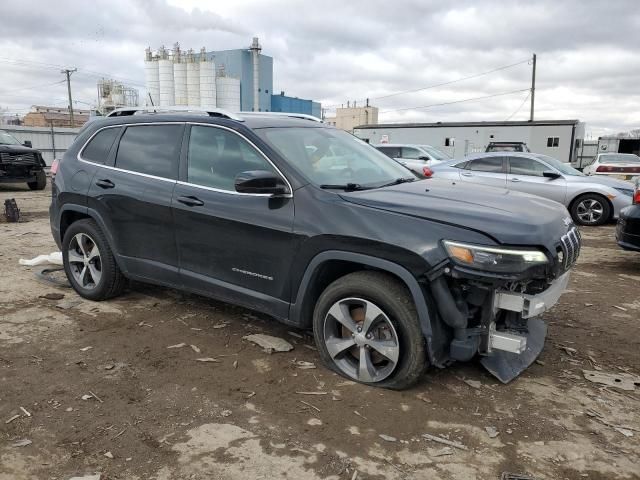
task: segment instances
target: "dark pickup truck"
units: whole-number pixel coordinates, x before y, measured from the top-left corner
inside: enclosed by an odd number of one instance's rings
[[[221,110],[170,113],[144,113],[134,109],[122,110],[85,127],[59,163],[54,163],[50,216],[53,235],[62,252],[67,277],[79,295],[92,300],[106,300],[123,292],[127,278],[181,289],[258,310],[288,324],[313,331],[320,357],[329,368],[359,382],[398,390],[414,383],[428,365],[439,367],[480,356],[484,366],[503,381],[509,381],[534,361],[543,348],[546,329],[540,315],[556,303],[569,282],[569,272],[579,256],[580,235],[564,205],[547,199],[510,191],[443,180],[418,180],[409,170],[354,136],[302,115],[266,113],[232,113]]]
[[[47,179],[45,169],[46,165],[40,152],[29,145],[30,144],[23,145],[11,135],[5,131],[0,130],[0,183],[27,183],[30,189],[35,190],[42,190],[46,187]]]

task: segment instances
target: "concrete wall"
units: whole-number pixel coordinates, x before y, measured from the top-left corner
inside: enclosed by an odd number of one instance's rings
[[[407,143],[431,145],[445,152],[453,158],[462,158],[468,154],[485,151],[487,145],[492,141],[501,142],[516,141],[525,142],[532,152],[548,155],[564,162],[571,162],[574,149],[575,138],[572,144],[572,134],[574,126],[570,124],[553,125],[481,126],[453,126],[442,124],[442,126],[392,127],[375,127],[354,130],[355,135],[372,143],[380,143],[384,135],[389,143]],[[547,141],[549,137],[559,137],[558,147],[547,147]]]
[[[0,127],[0,129],[7,131],[22,143],[28,140],[32,142],[33,148],[40,150],[47,165],[50,166],[55,158],[60,158],[71,145],[77,135],[79,128],[72,129],[68,128],[28,127],[7,125]]]

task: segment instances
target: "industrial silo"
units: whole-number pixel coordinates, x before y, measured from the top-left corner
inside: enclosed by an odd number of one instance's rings
[[[147,92],[145,104],[151,106],[151,105],[155,106],[159,105],[160,88],[159,77],[159,65],[157,57],[153,56],[150,48],[146,49],[144,72],[145,76],[145,85]]]
[[[160,100],[160,106],[174,106],[175,104],[174,77],[173,70],[173,61],[169,57],[168,53],[164,47],[160,47],[158,65],[159,72]]]
[[[186,59],[186,72],[187,94],[187,105],[195,107],[199,107],[201,103],[200,100],[200,64],[197,60],[192,49],[190,49],[187,54]]]
[[[187,89],[186,64],[180,50],[179,44],[177,42],[174,47],[173,56],[173,69],[174,81],[175,101],[175,105],[180,106],[187,106]]]
[[[215,64],[213,60],[208,60],[206,57],[206,52],[204,46],[201,50],[199,63],[200,67],[200,106],[204,108],[215,108],[217,105],[216,96],[216,79]]]
[[[240,96],[240,79],[223,76],[218,76],[216,79],[217,103],[218,107],[233,112],[237,112],[241,111]]]

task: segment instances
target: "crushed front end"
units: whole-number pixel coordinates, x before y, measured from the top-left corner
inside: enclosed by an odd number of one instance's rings
[[[507,383],[517,376],[535,360],[543,349],[547,326],[539,316],[555,305],[568,285],[571,269],[579,256],[581,241],[578,229],[572,224],[566,233],[557,240],[555,251],[533,248],[474,245],[444,240],[443,245],[449,258],[428,273],[425,286],[430,292],[438,318],[432,341],[432,349],[443,365],[452,361],[468,361],[479,353],[483,365],[502,382]]]

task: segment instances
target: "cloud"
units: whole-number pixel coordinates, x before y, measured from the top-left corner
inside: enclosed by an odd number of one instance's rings
[[[145,46],[171,45],[177,41],[185,48],[207,47],[212,50],[247,47],[253,35],[259,35],[265,54],[274,57],[274,91],[322,101],[327,106],[368,98],[382,110],[381,121],[444,121],[525,119],[528,115],[527,92],[426,109],[400,110],[405,108],[428,105],[528,88],[532,69],[526,62],[498,72],[441,87],[375,100],[392,93],[446,82],[528,59],[534,51],[538,54],[536,118],[578,118],[587,122],[587,130],[599,133],[640,127],[640,97],[636,90],[640,82],[640,11],[635,0],[621,0],[614,2],[568,0],[561,2],[550,0],[504,2],[500,0],[443,2],[438,0],[359,1],[327,0],[320,2],[292,0],[213,2],[202,0],[117,0],[90,2],[64,0],[50,3],[25,0],[4,6],[0,40],[3,81],[0,87],[0,105],[22,112],[32,104],[66,104],[64,85],[17,90],[24,87],[52,84],[61,79],[60,66],[78,66],[78,72],[73,75],[74,98],[91,104],[96,99],[95,82],[103,75],[118,78],[143,89],[143,55]]]

